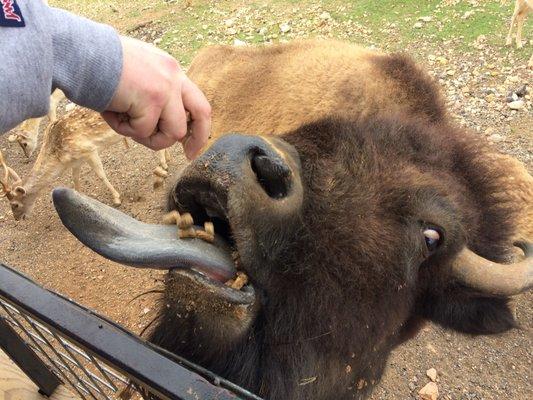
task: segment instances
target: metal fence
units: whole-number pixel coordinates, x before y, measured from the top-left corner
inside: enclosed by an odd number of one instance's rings
[[[178,357],[143,340],[125,329],[64,297],[43,288],[20,273],[0,263],[0,346],[39,388],[43,394],[50,395],[61,382],[68,386],[73,394],[82,399],[94,400],[123,398],[200,399],[249,399],[262,400],[248,391],[187,360]]]
[[[126,376],[117,372],[54,331],[49,329],[7,302],[0,299],[1,312],[0,316],[19,336],[51,369],[56,376],[69,385],[72,390],[82,399],[112,399],[124,388],[128,387],[129,382]]]

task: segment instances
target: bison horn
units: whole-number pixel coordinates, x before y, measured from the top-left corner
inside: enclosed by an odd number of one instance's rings
[[[502,264],[490,261],[478,255],[472,251],[466,248],[462,250],[454,261],[452,267],[453,275],[461,282],[480,291],[496,295],[509,296],[518,294],[533,288],[533,243],[518,242],[514,244],[523,250],[526,259],[512,264]]]
[[[99,254],[113,261],[130,266],[163,269],[179,268],[184,269],[194,269],[205,274],[214,279],[224,281],[233,278],[236,272],[230,249],[226,246],[222,239],[216,237],[213,244],[197,239],[178,239],[177,226],[169,225],[159,225],[142,223],[115,209],[71,189],[63,188],[54,189],[52,194],[54,205],[63,224],[81,242]]]

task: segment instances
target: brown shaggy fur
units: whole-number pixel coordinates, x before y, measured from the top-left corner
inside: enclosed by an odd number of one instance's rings
[[[216,46],[205,48],[194,59],[187,74],[205,93],[212,105],[214,139],[228,132],[242,132],[262,134],[280,134],[296,129],[304,124],[334,115],[349,119],[355,119],[378,115],[401,114],[439,124],[450,122],[444,107],[444,101],[437,86],[431,78],[407,56],[397,54],[389,55],[368,50],[358,46],[337,41],[307,40],[266,47],[244,47]],[[496,187],[507,188],[496,194],[522,212],[516,221],[515,239],[533,240],[533,179],[519,162],[511,157],[500,154],[487,148],[484,155],[509,172]]]
[[[187,73],[201,88],[212,103],[213,113],[213,133],[215,137],[230,131],[276,134],[293,130],[305,123],[312,122],[335,114],[353,118],[370,116],[384,111],[414,113],[431,121],[441,120],[445,114],[443,103],[432,80],[406,56],[386,56],[357,46],[335,41],[298,41],[286,44],[259,48],[236,48],[225,46],[210,47],[200,51]]]
[[[452,329],[473,334],[499,333],[516,326],[506,298],[481,293],[454,280],[450,273],[453,257],[466,246],[490,260],[505,261],[510,256],[520,212],[532,204],[516,204],[531,195],[531,185],[517,172],[522,168],[495,153],[482,139],[449,123],[434,83],[405,57],[381,55],[338,42],[303,42],[260,49],[216,48],[202,52],[191,68],[191,75],[206,92],[213,106],[215,132],[236,131],[277,134],[273,136],[225,135],[184,171],[172,193],[171,206],[185,212],[216,204],[226,213],[241,264],[258,294],[259,306],[245,333],[232,334],[219,310],[195,309],[195,302],[206,305],[206,299],[187,299],[168,284],[160,316],[149,340],[187,357],[266,398],[289,400],[317,399],[322,400],[364,399],[381,377],[389,352],[409,335],[420,319],[428,319]],[[294,192],[279,201],[266,192],[264,182],[284,168],[291,168],[292,188],[302,188],[300,202],[294,201]],[[422,233],[426,228],[439,229],[443,241],[435,251],[428,248]],[[266,155],[276,167],[266,177],[253,162],[258,155]],[[521,187],[518,197],[506,194]]]

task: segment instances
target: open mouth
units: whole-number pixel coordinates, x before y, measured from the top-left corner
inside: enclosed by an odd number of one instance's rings
[[[207,189],[181,190],[179,201],[175,198],[175,207],[179,213],[189,213],[196,226],[205,226],[206,223],[212,224],[215,232],[217,241],[223,244],[223,249],[229,249],[235,266],[236,273],[231,279],[224,281],[204,271],[193,268],[189,270],[174,270],[171,272],[182,274],[194,274],[198,275],[198,280],[203,280],[204,285],[211,286],[213,289],[218,288],[223,293],[227,293],[229,297],[234,297],[236,292],[253,295],[255,290],[249,281],[249,277],[244,270],[239,255],[239,250],[233,235],[233,231],[227,207],[227,199],[225,194],[217,194],[217,190]],[[200,189],[202,185],[195,184],[186,186]]]
[[[191,193],[180,206],[179,211],[190,211],[195,223],[193,229],[200,231],[204,222],[212,222],[215,227],[215,234],[211,242],[197,238],[180,239],[178,225],[164,225],[148,224],[138,221],[119,211],[71,189],[60,188],[53,190],[53,202],[64,226],[84,244],[106,258],[128,266],[146,268],[167,269],[175,277],[187,277],[206,287],[209,293],[232,304],[252,303],[255,299],[254,287],[249,282],[243,282],[243,271],[239,271],[238,252],[233,237],[230,222],[223,204],[215,196],[201,192]]]
[[[173,199],[175,208],[181,213],[190,213],[195,224],[201,226],[208,222],[213,223],[216,234],[221,238],[234,250],[236,250],[235,242],[233,237],[232,228],[229,219],[227,205],[227,199],[225,194],[217,194],[211,187],[191,182],[186,187],[199,189],[188,189],[181,185],[179,195],[175,195]]]

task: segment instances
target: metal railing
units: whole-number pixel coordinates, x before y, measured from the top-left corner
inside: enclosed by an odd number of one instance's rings
[[[0,346],[37,385],[42,393],[50,395],[61,382],[68,386],[74,394],[81,399],[94,400],[136,397],[170,399],[216,399],[220,400],[239,399],[262,400],[256,395],[189,361],[178,357],[145,341],[125,329],[64,297],[43,288],[12,268],[0,264]]]

